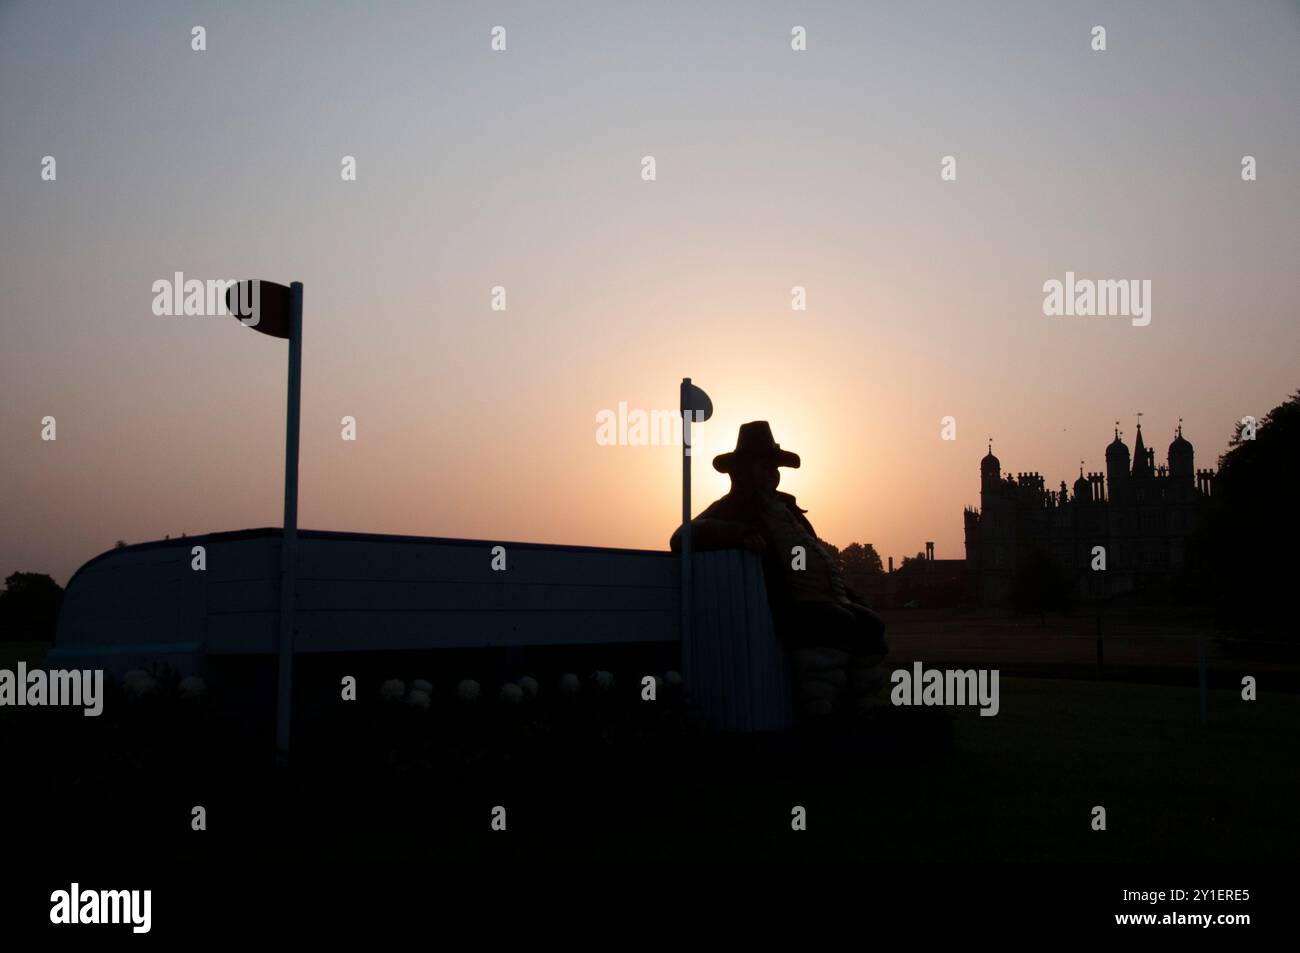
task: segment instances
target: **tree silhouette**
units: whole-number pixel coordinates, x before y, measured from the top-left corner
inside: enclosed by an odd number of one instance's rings
[[[882,560],[872,544],[861,544],[854,541],[841,552],[840,557],[842,570],[847,576],[851,575],[864,577],[882,573],[883,569]]]
[[[1197,546],[1199,579],[1213,595],[1220,627],[1239,637],[1262,637],[1297,640],[1294,608],[1295,550],[1300,538],[1300,390],[1259,420],[1253,439],[1244,439],[1244,426],[1238,421],[1228,451],[1220,458],[1211,501],[1211,511],[1206,530]]]
[[[64,591],[49,575],[36,573],[16,572],[7,577],[4,590],[0,594],[0,625],[7,629],[42,640],[52,640]]]

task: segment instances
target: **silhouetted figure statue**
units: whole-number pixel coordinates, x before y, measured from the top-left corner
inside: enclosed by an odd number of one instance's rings
[[[762,555],[766,586],[778,638],[790,649],[797,709],[804,715],[819,718],[849,707],[841,702],[849,700],[858,708],[870,707],[884,679],[879,663],[886,653],[883,622],[862,597],[845,584],[835,560],[822,543],[793,495],[777,491],[781,467],[800,467],[800,457],[776,444],[767,421],[756,421],[741,425],[735,450],[713,459],[715,469],[730,476],[731,490],[692,520],[692,548],[702,551],[744,547]],[[680,551],[680,527],[669,543],[674,552]],[[802,547],[803,561],[797,559],[797,547]]]

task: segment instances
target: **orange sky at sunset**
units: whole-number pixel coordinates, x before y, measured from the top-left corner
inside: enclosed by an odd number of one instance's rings
[[[739,423],[762,418],[805,465],[782,478],[826,540],[873,542],[883,557],[913,555],[933,539],[939,559],[962,557],[962,507],[978,503],[979,463],[991,433],[1005,472],[1039,470],[1050,488],[1102,463],[1117,417],[1131,446],[1136,412],[1161,465],[1180,415],[1200,466],[1213,466],[1242,414],[1263,415],[1299,386],[1294,264],[1300,237],[1300,131],[1258,117],[1294,114],[1295,7],[1188,3],[1108,7],[1113,52],[1089,54],[1086,17],[1063,8],[956,6],[940,26],[921,11],[885,8],[808,11],[809,52],[789,54],[789,13],[778,6],[510,8],[512,50],[496,59],[459,39],[487,28],[470,6],[429,15],[402,7],[380,21],[341,4],[293,27],[248,8],[205,10],[212,51],[200,57],[170,37],[191,12],[138,24],[96,5],[76,9],[59,30],[22,5],[0,12],[0,80],[9,101],[0,138],[1,438],[0,572],[47,571],[60,580],[112,544],[281,523],[286,344],[241,330],[231,318],[154,316],[151,284],[161,278],[262,278],[306,285],[300,524],[308,528],[664,549],[680,515],[678,448],[598,446],[596,416],[604,408],[674,409],[684,375],[711,394],[717,415],[697,431],[695,512],[727,489],[710,459],[733,445]],[[1153,321],[1043,315],[1043,286],[1066,273],[1153,282]],[[1259,156],[1259,181],[1241,182],[1240,157]],[[58,156],[58,181],[40,180],[43,155]],[[957,181],[940,181],[943,155],[957,156]],[[357,181],[339,180],[343,155],[356,156]],[[492,287],[508,288],[507,311],[489,308]],[[640,179],[642,156],[657,157],[657,181]],[[39,439],[44,416],[58,419],[58,441]],[[357,441],[340,440],[342,416],[357,418]],[[943,416],[956,417],[957,441],[939,438]],[[794,285],[807,288],[807,311],[790,309]]]

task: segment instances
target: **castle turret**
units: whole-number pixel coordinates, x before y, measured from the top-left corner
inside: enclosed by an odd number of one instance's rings
[[[1081,462],[1079,478],[1074,482],[1073,495],[1074,500],[1078,502],[1092,502],[1092,485],[1088,478],[1084,476],[1082,460]],[[1064,482],[1062,485],[1064,494]]]
[[[1130,457],[1128,447],[1122,442],[1116,421],[1115,438],[1107,447],[1105,452],[1107,476],[1107,480],[1113,497],[1115,487],[1126,482],[1129,476],[1129,467]]]
[[[1195,475],[1194,460],[1194,450],[1192,444],[1182,436],[1181,417],[1174,440],[1168,447],[1168,464],[1171,477],[1178,480],[1193,480]]]
[[[997,457],[993,455],[991,448],[991,440],[990,438],[988,452],[981,461],[980,466],[982,487],[986,488],[1001,480],[1000,467],[1000,462]]]

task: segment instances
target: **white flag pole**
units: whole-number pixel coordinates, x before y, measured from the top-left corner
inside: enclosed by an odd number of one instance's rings
[[[683,666],[683,673],[687,685],[690,685],[691,653],[692,649],[690,635],[692,614],[691,537],[691,424],[694,414],[691,408],[691,378],[683,378],[680,394],[680,409],[683,421],[682,476],[681,587],[681,631]]]
[[[692,384],[690,377],[682,379],[680,395],[680,409],[683,421],[681,560],[681,628],[683,671],[687,685],[691,684],[692,657],[694,649],[691,643],[692,615],[691,510],[691,464],[693,438],[692,424],[709,420],[713,413],[712,403],[706,392]]]
[[[289,753],[292,700],[292,673],[294,646],[294,618],[297,570],[297,522],[302,330],[303,286],[301,282],[293,282],[290,287],[289,318],[288,393],[287,397],[284,520],[281,553],[281,599],[278,667],[276,737],[278,754],[282,759]]]

